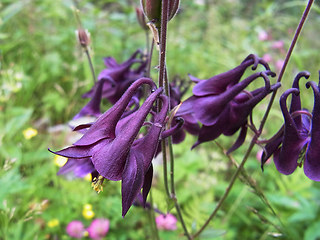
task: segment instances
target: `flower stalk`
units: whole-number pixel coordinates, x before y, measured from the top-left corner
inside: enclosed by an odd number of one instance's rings
[[[166,191],[169,199],[175,200],[175,207],[177,212],[181,223],[184,230],[185,235],[188,239],[192,239],[187,229],[182,215],[181,210],[175,195],[174,178],[174,162],[172,146],[172,141],[170,138],[168,141],[168,145],[166,144],[166,140],[162,140],[161,143],[163,154],[164,181]],[[159,68],[158,83],[159,87],[165,87],[165,93],[168,97],[170,91],[169,90],[169,83],[167,75],[166,62],[166,51],[167,31],[169,4],[169,0],[162,0],[161,20],[160,29],[158,29],[160,33],[159,60]],[[171,195],[169,191],[169,184],[167,170],[167,149],[169,150],[170,162],[170,173]]]

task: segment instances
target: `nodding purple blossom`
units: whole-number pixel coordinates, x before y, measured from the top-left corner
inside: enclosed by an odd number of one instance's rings
[[[81,109],[79,113],[74,116],[73,120],[86,116],[90,116],[97,117],[97,118],[101,115],[100,106],[101,101],[102,97],[102,91],[103,85],[105,81],[104,78],[96,83],[96,86],[93,91],[93,95],[90,101]]]
[[[198,135],[198,141],[194,144],[192,148],[204,142],[214,140],[222,134],[229,136],[241,129],[240,134],[234,145],[229,150],[229,152],[233,151],[242,145],[245,139],[247,131],[247,120],[253,109],[266,95],[280,87],[280,83],[270,86],[269,76],[275,76],[275,74],[269,70],[268,64],[263,60],[254,55],[249,55],[239,66],[224,73],[219,74],[207,80],[201,80],[191,76],[191,80],[197,83],[193,89],[193,96],[184,101],[177,114],[179,116],[192,113],[199,122],[203,124]],[[261,77],[265,80],[265,86],[250,92],[245,90],[248,84]],[[263,65],[266,70],[261,72],[257,72],[241,81],[240,81],[246,69],[251,66],[254,71],[259,64]]]
[[[88,128],[82,137],[71,146],[59,151],[53,153],[69,158],[69,165],[78,160],[88,164],[89,159],[100,176],[107,179],[115,181],[122,180],[122,203],[123,209],[122,214],[124,217],[130,207],[141,190],[145,201],[151,186],[153,172],[151,162],[155,154],[162,130],[164,126],[169,103],[168,98],[161,94],[162,88],[157,89],[152,80],[147,78],[141,78],[132,84],[118,102],[115,103],[113,107],[103,114],[92,124],[87,124],[74,128],[77,130]],[[147,84],[152,87],[153,92],[146,100],[138,110],[121,119],[133,95],[142,84]],[[146,134],[141,138],[137,139],[140,129],[144,124],[148,115],[157,99],[162,100],[162,108],[158,113],[154,113],[152,122]]]
[[[312,114],[307,110],[301,108],[301,104],[299,86],[299,81],[302,77],[309,78],[310,74],[307,72],[302,72],[297,75],[294,81],[292,88],[285,91],[280,98],[280,105],[284,120],[284,125],[265,147],[264,154],[262,155],[261,162],[262,166],[269,157],[273,155],[275,164],[278,171],[286,175],[292,174],[298,166],[304,165],[304,172],[307,177],[315,181],[320,181],[320,155],[318,150],[320,142],[320,127],[319,123],[320,119],[320,100],[319,85],[312,81],[306,83],[307,88],[311,87],[314,93],[314,105]],[[290,109],[289,112],[286,105],[287,97],[291,94],[292,96]]]
[[[145,72],[147,63],[143,58],[143,53],[138,49],[129,59],[124,62],[119,64],[114,58],[110,57],[105,58],[104,62],[107,68],[101,71],[98,76],[98,80],[94,87],[88,92],[83,95],[83,97],[88,98],[93,98],[95,94],[95,89],[99,87],[102,82],[102,98],[107,98],[113,105],[117,102],[132,83],[143,76]],[[134,69],[132,69],[134,65],[139,65]]]

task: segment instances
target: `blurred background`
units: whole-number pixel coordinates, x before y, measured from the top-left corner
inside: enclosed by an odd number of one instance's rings
[[[145,36],[136,19],[135,8],[140,4],[139,0],[73,0],[2,0],[0,4],[0,239],[19,240],[26,239],[72,239],[65,230],[69,223],[78,219],[87,228],[94,219],[108,219],[111,225],[105,239],[152,239],[150,214],[141,207],[132,207],[125,218],[121,218],[121,203],[120,182],[106,182],[100,195],[91,189],[90,177],[80,179],[70,175],[57,177],[56,173],[65,160],[54,156],[47,149],[57,150],[71,144],[77,136],[71,133],[68,122],[88,101],[80,96],[91,88],[93,84],[90,69],[85,55],[76,38],[77,23],[74,14],[75,7],[80,10],[79,16],[83,25],[91,34],[90,48],[96,73],[104,69],[103,57],[112,56],[119,62],[126,60],[136,49],[145,49]],[[240,64],[245,57],[251,53],[257,54],[268,62],[273,70],[278,74],[295,30],[307,1],[277,0],[181,0],[180,13],[169,23],[167,63],[170,77],[177,75],[189,81],[187,73],[204,79],[228,70]],[[278,174],[271,160],[262,173],[258,157],[260,148],[256,146],[245,167],[247,178],[239,179],[218,215],[199,239],[320,239],[320,185],[304,176],[303,169],[299,168],[290,177]],[[204,222],[216,205],[236,168],[223,152],[231,146],[235,138],[220,137],[218,141],[223,150],[213,142],[202,144],[194,150],[189,150],[196,139],[189,135],[184,142],[174,147],[176,159],[175,176],[178,197],[189,230],[194,233]],[[317,1],[313,8],[288,66],[278,96],[291,85],[294,77],[299,71],[308,70],[311,74],[311,80],[318,82],[318,71],[320,67],[320,9]],[[154,205],[163,212],[168,210],[163,183],[161,159],[157,159],[152,191]],[[283,121],[277,98],[262,138],[270,138],[281,126]],[[182,229],[178,222],[176,231],[159,230],[161,239],[183,239]],[[313,110],[313,92],[302,87],[303,107]],[[250,132],[244,145],[233,153],[234,160],[240,162],[252,135]],[[254,120],[258,124],[267,104],[266,99],[254,110]],[[151,75],[156,78],[157,73],[155,69],[157,57],[155,52]],[[262,86],[262,81],[258,81],[250,87]],[[110,106],[106,101],[102,110],[107,110]],[[173,208],[170,213],[176,214]]]

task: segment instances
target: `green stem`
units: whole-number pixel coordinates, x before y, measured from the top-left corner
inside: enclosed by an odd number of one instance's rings
[[[159,68],[159,74],[158,83],[159,87],[165,87],[165,94],[169,97],[169,83],[167,75],[166,66],[166,50],[167,32],[168,14],[169,4],[169,0],[162,0],[161,24],[160,31],[160,45]],[[170,173],[171,185],[172,189],[171,189],[174,194],[171,196],[169,192],[168,182],[167,169],[167,160],[166,141],[162,139],[161,143],[163,154],[164,182],[167,194],[169,198],[174,200],[176,209],[181,223],[185,234],[188,239],[192,239],[186,227],[181,211],[180,207],[175,196],[174,180],[173,163],[174,162],[172,150],[172,144],[171,140],[169,140],[170,162],[171,169]]]
[[[93,79],[94,83],[96,83],[96,76],[93,65],[92,60],[88,49],[86,46],[85,51],[89,64]]]
[[[156,240],[160,240],[159,235],[158,229],[156,225],[155,218],[153,203],[152,191],[151,190],[149,195],[150,201],[151,209],[148,211],[151,219],[150,220],[152,224],[151,225],[152,231],[154,234]]]
[[[154,46],[154,41],[152,38],[150,50],[147,56],[148,58],[147,68],[146,77],[150,77],[151,67],[152,58]]]
[[[167,171],[168,171],[167,162],[166,145],[166,141],[164,138],[162,141],[161,139],[161,144],[163,159],[163,170],[164,180],[164,184],[167,196],[169,197],[167,198],[171,198],[171,196],[169,190],[168,178]]]

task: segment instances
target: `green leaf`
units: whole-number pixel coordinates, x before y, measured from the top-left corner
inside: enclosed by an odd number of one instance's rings
[[[204,231],[200,234],[200,238],[203,239],[211,239],[219,237],[226,234],[226,231],[225,230],[217,229],[208,229]]]
[[[167,198],[167,212],[169,212],[173,209],[175,205],[175,201],[172,199]]]
[[[308,227],[304,235],[304,240],[316,240],[320,238],[320,221],[316,222],[315,222],[309,227]]]
[[[3,16],[3,23],[5,23],[17,14],[27,5],[29,1],[18,1],[13,3],[8,6],[3,10],[1,15]]]
[[[14,108],[8,113],[11,115],[9,119],[10,119],[5,126],[5,131],[4,135],[9,139],[13,137],[27,122],[30,118],[32,114],[33,110],[32,109],[18,108]]]

